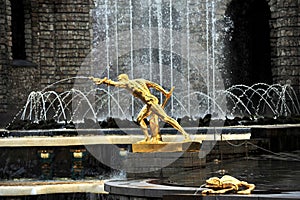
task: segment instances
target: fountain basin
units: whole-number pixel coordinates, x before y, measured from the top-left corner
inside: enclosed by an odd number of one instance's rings
[[[109,194],[112,199],[122,199],[122,197],[129,196],[133,198],[149,199],[154,198],[167,200],[176,199],[183,199],[188,200],[201,199],[205,200],[216,199],[224,200],[231,199],[237,200],[244,199],[252,199],[256,200],[261,199],[299,199],[300,194],[299,177],[300,173],[299,168],[299,151],[288,153],[279,153],[283,157],[271,156],[266,157],[264,155],[253,157],[226,160],[222,160],[219,162],[213,162],[207,163],[205,168],[188,170],[182,173],[179,172],[165,179],[153,179],[109,181],[105,183],[105,189]],[[232,175],[240,180],[255,184],[256,186],[255,190],[249,195],[240,195],[231,193],[227,194],[217,195],[202,196],[200,192],[206,188],[200,186],[204,184],[207,179],[214,176],[220,177],[225,174]],[[288,157],[291,159],[282,159]]]
[[[103,149],[107,149],[105,145],[114,145],[120,149],[125,148],[130,154],[133,144],[143,139],[140,129],[136,128],[130,129],[86,129],[66,130],[62,129],[44,130],[9,130],[2,129],[0,132],[9,136],[0,138],[1,157],[10,158],[6,163],[1,164],[1,169],[6,169],[5,176],[0,177],[3,179],[26,178],[38,178],[41,173],[39,165],[41,161],[37,154],[41,151],[52,151],[56,157],[53,161],[54,165],[61,169],[55,172],[54,177],[70,177],[70,168],[72,160],[71,155],[74,150],[85,150],[86,148],[93,147]],[[206,156],[205,161],[201,161],[201,165],[205,167],[205,162],[209,162],[215,159],[226,159],[242,157],[251,155],[261,153],[259,147],[273,151],[280,147],[281,151],[288,150],[296,150],[299,146],[299,124],[294,124],[290,125],[249,126],[229,127],[212,127],[198,128],[186,127],[187,132],[193,132],[192,137],[196,142],[202,142],[201,150]],[[165,142],[179,142],[185,139],[172,128],[162,128],[162,137]],[[90,166],[95,166],[95,160],[92,155],[86,154],[90,161],[83,161],[83,163],[90,163],[85,169],[90,170]],[[159,177],[161,173],[156,173],[145,176],[150,177],[155,178]],[[146,177],[134,175],[135,178],[144,178]],[[73,136],[63,136],[71,132]],[[24,171],[29,173],[22,177]],[[20,137],[14,137],[11,135],[17,135]],[[238,146],[233,148],[232,144]],[[96,167],[97,171],[102,170]],[[53,136],[44,136],[48,134]],[[19,162],[23,162],[20,166]],[[94,174],[99,174],[99,171]]]
[[[203,189],[199,189],[198,187],[190,187],[170,186],[158,184],[155,184],[155,180],[151,179],[146,179],[142,180],[112,181],[105,182],[104,187],[105,191],[109,192],[110,199],[114,200],[118,199],[127,198],[137,198],[143,200],[156,198],[157,199],[169,200],[174,199],[197,200],[195,199],[209,200],[214,199],[223,200],[233,199],[231,200],[251,199],[255,200],[264,199],[268,200],[289,199],[299,199],[300,193],[299,191],[288,192],[284,192],[277,194],[271,193],[257,194],[245,195],[231,194],[217,195],[203,196],[200,194]]]
[[[69,182],[75,184],[63,183],[57,183],[67,187],[66,192],[74,190],[79,186],[84,189],[78,192],[94,193],[98,194],[100,185],[99,174],[95,173],[95,176],[91,177],[96,183],[85,181],[71,179],[71,157],[72,149],[85,149],[85,146],[115,144],[116,146],[120,145],[124,145],[130,149],[130,146],[136,142],[144,138],[139,129],[128,129],[124,130],[116,129],[99,129],[63,130],[59,129],[49,130],[34,130],[30,131],[6,130],[2,129],[0,132],[8,137],[0,138],[1,157],[10,158],[6,163],[1,164],[1,169],[10,170],[7,177],[1,177],[4,183],[12,181],[13,186],[6,185],[2,185],[0,189],[3,189],[2,196],[7,196],[16,195],[12,187],[17,187],[19,181],[15,181],[18,177],[32,179],[39,183],[39,174],[37,153],[42,149],[54,150],[56,156],[53,162],[55,166],[59,166],[54,174],[55,178],[46,182],[52,182],[58,177],[68,177]],[[268,147],[277,146],[274,142],[274,138],[289,137],[296,142],[299,140],[299,124],[291,125],[250,126],[228,127],[187,128],[187,132],[194,131],[193,138],[203,143],[214,143],[214,140],[208,140],[208,136],[217,140],[213,149],[210,149],[205,161],[200,164],[206,168],[206,163],[216,160],[257,155],[258,148],[254,146],[240,146],[241,143],[250,142],[260,147]],[[34,194],[38,195],[46,192],[61,193],[61,188],[54,184],[45,185],[39,184],[35,186],[28,185],[21,188],[20,194],[29,195]],[[174,186],[168,186],[167,193],[157,190],[158,193],[162,194],[161,198],[167,198],[184,190],[184,195],[191,195],[198,187],[190,187],[191,189],[188,193],[185,187],[180,187],[174,190]],[[182,136],[172,129],[166,128],[162,128],[162,134],[164,141],[170,141],[183,140]],[[167,187],[156,184],[143,182],[138,188],[145,188],[141,194],[149,194],[153,191],[144,191],[154,187],[163,189]],[[275,198],[280,198],[285,195],[291,198],[300,194],[296,191],[287,192],[283,191],[279,194],[273,194]],[[89,160],[85,161],[87,166],[95,166],[99,164],[89,155]],[[117,195],[115,186],[104,189],[112,196]],[[264,198],[271,194],[253,194],[248,198]],[[145,178],[158,178],[162,174],[156,173],[152,173]],[[120,183],[123,190],[129,191],[127,187],[127,182]],[[290,148],[289,145],[284,144],[284,140],[279,140],[281,141],[280,145],[286,148]],[[143,179],[143,175],[135,174],[133,178]],[[73,136],[64,136],[64,132],[69,133],[71,132]],[[173,174],[178,174],[177,168],[173,168]],[[23,173],[26,169],[29,174],[27,178]],[[240,147],[232,147],[229,144],[238,146]],[[237,194],[229,197],[238,197]],[[87,167],[86,170],[90,172],[90,168]],[[139,181],[135,181],[130,187]],[[203,170],[200,165],[199,171]],[[172,173],[165,178],[171,177]],[[96,169],[97,172],[103,169]],[[44,136],[48,134],[53,136]],[[298,145],[293,148],[299,148]],[[78,136],[74,136],[76,132]],[[14,134],[19,136],[13,136]]]

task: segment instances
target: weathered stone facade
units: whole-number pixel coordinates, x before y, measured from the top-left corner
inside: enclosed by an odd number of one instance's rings
[[[13,60],[11,49],[12,45],[11,18],[11,4],[9,0],[1,1],[0,17],[1,29],[1,62],[0,105],[0,111],[5,112],[12,109],[17,109],[24,104],[30,91],[40,90],[46,86],[58,80],[70,77],[75,76],[78,69],[91,48],[91,23],[90,10],[93,3],[89,0],[67,1],[69,0],[60,1],[44,0],[46,1],[26,0],[23,1],[25,26],[25,43],[26,61]],[[71,87],[72,82],[68,82],[61,86],[57,86],[61,89],[66,89]]]
[[[11,43],[10,18],[10,2],[9,0],[5,0],[0,2],[0,35],[1,35],[0,42],[1,53],[0,54],[0,107],[0,112],[5,112],[7,111],[8,99],[8,94],[7,96],[8,90],[8,86],[7,82],[8,78],[8,68],[10,64],[9,59],[7,58],[11,57]]]
[[[270,24],[271,26],[271,43],[272,49],[271,53],[272,63],[272,71],[273,79],[274,83],[290,83],[298,94],[299,97],[300,86],[299,79],[300,71],[299,69],[300,65],[300,50],[299,48],[300,42],[299,38],[300,32],[299,24],[300,20],[299,12],[300,6],[300,2],[291,0],[270,0],[271,18]]]
[[[96,3],[92,0],[23,0],[25,27],[25,42],[26,62],[13,62],[12,49],[11,10],[11,0],[0,0],[0,35],[1,33],[0,46],[0,112],[4,113],[9,112],[13,109],[19,109],[24,103],[31,90],[39,90],[59,80],[76,76],[77,71],[92,48],[92,44],[95,39],[93,32],[93,25],[92,10]],[[271,12],[271,18],[269,22],[270,28],[271,64],[272,71],[273,83],[290,83],[299,95],[300,86],[300,68],[299,37],[300,33],[299,26],[299,12],[300,2],[296,0],[266,0]],[[118,31],[129,30],[131,25],[133,29],[147,26],[148,20],[143,17],[148,13],[134,13],[146,10],[143,5],[132,0],[133,17],[140,16],[140,18],[135,18],[139,23],[130,24],[130,8],[127,1],[117,1],[118,12],[116,16],[122,16],[118,21]],[[191,0],[189,6],[190,12],[189,19],[194,22],[189,24],[189,33],[204,33],[198,35],[197,41],[212,42],[203,38],[205,31],[203,27],[205,12],[198,13],[199,10],[205,9],[204,0],[198,0],[197,3]],[[225,15],[226,7],[232,2],[238,0],[228,0],[224,1],[218,1],[217,20],[222,21]],[[61,85],[56,85],[56,89],[61,91],[69,89],[72,85],[72,81],[68,81]],[[186,11],[181,7],[177,1],[173,1],[174,7],[178,8],[178,14]],[[105,39],[105,27],[99,31],[100,41]],[[105,26],[105,5],[101,5],[103,6],[102,18],[103,26]],[[119,62],[128,62],[128,57],[120,58]],[[115,1],[106,1],[111,6],[116,6]],[[176,27],[187,28],[183,26],[183,21],[178,23]],[[109,29],[110,34],[114,34],[115,29]],[[112,24],[114,19],[108,19]],[[162,1],[167,4],[170,1]],[[176,17],[175,9],[174,11],[174,17]],[[114,12],[113,9],[109,12]]]

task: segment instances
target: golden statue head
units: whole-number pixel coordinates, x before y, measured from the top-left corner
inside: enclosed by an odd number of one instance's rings
[[[118,81],[128,81],[129,79],[128,75],[126,74],[120,74],[118,77]]]
[[[221,182],[219,178],[217,177],[213,177],[209,178],[207,181],[206,179],[206,184],[210,186],[218,186],[216,187],[220,186]]]

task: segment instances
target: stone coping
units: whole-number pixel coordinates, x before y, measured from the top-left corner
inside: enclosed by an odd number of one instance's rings
[[[184,129],[188,132],[192,130],[197,130],[197,133],[206,133],[208,129],[209,130],[215,129],[220,130],[225,133],[234,131],[237,133],[241,133],[250,132],[252,128],[276,129],[287,128],[295,128],[300,127],[300,124],[275,124],[273,125],[240,125],[234,126],[212,127],[184,127]],[[0,128],[0,133],[3,132],[18,132],[22,133],[22,132],[26,133],[27,132],[85,132],[94,134],[99,132],[111,134],[117,133],[124,132],[132,134],[140,134],[140,128],[132,128],[110,129],[48,129],[26,130],[9,130],[2,128]],[[160,130],[164,133],[172,134],[173,133],[177,133],[176,129],[170,128],[161,128]]]
[[[104,188],[109,194],[114,195],[126,196],[135,197],[144,197],[144,199],[159,198],[163,198],[168,196],[172,196],[171,200],[172,199],[189,199],[184,197],[185,195],[190,197],[193,196],[198,197],[194,199],[212,200],[216,199],[220,200],[225,199],[237,200],[248,199],[259,200],[264,199],[268,200],[291,199],[299,199],[300,195],[300,191],[287,192],[283,192],[278,194],[267,193],[266,191],[262,191],[262,194],[257,194],[260,192],[255,190],[254,194],[246,195],[231,194],[213,195],[202,196],[201,191],[205,188],[171,186],[155,184],[155,180],[151,179],[144,180],[119,180],[109,181],[104,184]]]
[[[292,128],[300,128],[300,124],[276,124],[274,125],[257,125],[241,126],[237,126],[240,127],[247,127],[252,129],[253,128],[271,129],[277,129]]]
[[[17,132],[21,134],[23,133],[38,132],[42,133],[53,132],[76,132],[81,133],[77,136],[35,136],[13,137],[0,137],[0,147],[19,147],[42,146],[72,146],[85,145],[108,144],[133,144],[145,138],[144,137],[139,128],[129,128],[127,129],[63,129],[41,130],[12,130],[0,129],[0,133],[6,133]],[[300,124],[281,124],[279,125],[263,125],[244,126],[222,127],[189,127],[185,128],[187,132],[194,133],[190,135],[194,141],[201,142],[204,140],[232,140],[230,139],[239,140],[250,139],[252,130],[259,129],[271,130],[274,129],[281,129],[300,128]],[[162,128],[162,137],[165,142],[179,142],[184,140],[181,134],[178,134],[176,130],[171,128]],[[217,133],[218,136],[222,135],[223,137],[215,138],[209,137]],[[121,132],[129,135],[121,134],[117,134]]]
[[[119,128],[97,129],[83,129],[77,128],[79,129],[43,129],[21,130],[14,130],[0,129],[0,133],[22,133],[27,134],[32,132],[33,133],[65,133],[63,132],[70,133],[78,133],[78,135],[95,134],[99,135],[100,134],[104,135],[123,134],[140,135],[141,133],[141,129],[139,128]],[[250,132],[251,128],[251,126],[225,126],[223,127],[184,127],[185,130],[194,134],[198,134],[203,133],[201,134],[211,133],[211,131],[215,130],[221,133],[232,133],[230,132],[241,133]],[[161,133],[164,134],[178,134],[177,130],[173,128],[160,128]]]
[[[68,137],[62,136],[54,136],[52,137],[40,136],[14,137],[0,138],[0,147],[21,147],[44,146],[75,146],[86,145],[109,144],[133,144],[144,139],[144,137],[141,133],[141,135],[110,135],[106,136],[102,135],[98,136],[91,135],[81,136]],[[227,134],[223,136],[227,140],[232,139],[237,140],[241,140],[250,139],[251,133],[244,133],[242,134]],[[163,135],[162,137],[164,142],[180,142],[184,140],[183,136],[179,135]],[[209,140],[213,139],[205,134],[198,134],[196,135],[190,135],[193,141],[201,142],[204,140]],[[221,137],[218,137],[217,140],[221,140]]]
[[[199,190],[200,191],[198,188],[192,187],[181,187],[162,185],[154,184],[150,182],[154,181],[154,179],[148,179],[144,180],[119,180],[109,181],[104,184],[104,190],[111,194],[138,197],[161,198],[165,195],[180,194],[193,194]]]
[[[80,180],[76,181],[72,180],[66,181],[57,181],[53,180],[45,181],[34,181],[6,181],[0,182],[0,196],[18,196],[41,195],[45,194],[68,193],[87,193],[108,194],[104,190],[104,182],[106,181],[100,180]]]

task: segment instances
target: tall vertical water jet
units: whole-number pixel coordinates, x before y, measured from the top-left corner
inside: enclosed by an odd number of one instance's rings
[[[212,43],[211,47],[212,49],[212,95],[212,99],[216,99],[215,95],[216,85],[216,77],[215,70],[216,72],[215,57],[215,43],[216,37],[215,20],[215,1],[212,1],[211,4],[211,25],[212,23],[211,27]],[[216,109],[215,104],[216,103],[213,103],[212,108],[214,110]]]
[[[103,74],[112,78],[116,78],[116,73],[113,77],[110,71],[117,71],[117,73],[125,73],[129,74],[131,78],[145,78],[158,83],[167,89],[175,86],[175,94],[170,101],[171,105],[167,107],[169,114],[179,117],[197,115],[201,115],[210,112],[216,109],[211,99],[216,99],[215,94],[216,83],[215,80],[216,73],[215,60],[215,35],[216,30],[214,26],[215,22],[215,2],[208,1],[202,2],[191,0],[170,1],[154,0],[149,0],[144,4],[138,0],[131,0],[126,3],[113,3],[114,7],[114,16],[109,6],[111,6],[110,0],[98,0],[98,6],[104,3],[105,21],[105,37],[101,39],[106,43],[106,63],[98,63],[99,70],[103,69]],[[208,97],[206,101],[208,110],[203,113],[198,113],[191,108],[200,106],[194,101],[201,98],[191,94],[196,90],[207,93]],[[131,98],[131,116],[135,116],[138,105],[135,99]],[[108,37],[112,30],[115,30],[115,37]],[[195,10],[199,11],[201,18],[197,18],[195,14]],[[206,67],[203,71],[203,61],[206,61]],[[162,94],[159,94],[161,102],[163,98]],[[97,21],[101,15],[94,17]],[[115,50],[111,50],[110,47],[115,47]],[[102,8],[96,6],[95,10]],[[114,23],[110,23],[114,17]],[[101,25],[95,28],[103,28]],[[127,34],[127,36],[119,36],[123,34]],[[111,54],[117,54],[115,58]],[[117,66],[109,66],[114,63]],[[147,57],[147,63],[144,62]],[[206,87],[206,91],[202,89]]]
[[[114,24],[116,24],[115,27],[115,50],[116,54],[115,58],[116,62],[116,73],[119,74],[119,58],[118,58],[119,56],[118,47],[119,49],[118,44],[118,39],[119,41],[118,36],[118,1],[115,1],[114,8],[115,6],[115,19]],[[118,102],[120,102],[120,95],[118,90],[117,97]],[[118,108],[117,113],[117,115],[120,116],[120,111]]]
[[[98,0],[94,11],[96,24],[94,28],[96,42],[90,60],[94,60],[90,74],[99,77],[107,76],[116,81],[118,73],[126,73],[132,78],[144,78],[158,83],[168,90],[175,86],[175,91],[166,108],[169,115],[176,117],[190,116],[197,117],[210,113],[219,113],[219,117],[223,117],[227,113],[226,106],[228,100],[225,96],[231,93],[225,90],[221,73],[223,65],[222,50],[223,40],[226,29],[225,3],[220,0],[206,1],[192,0],[167,1],[157,0],[131,0],[126,2],[107,0]],[[135,117],[142,104],[122,90],[109,88],[106,104],[108,115],[129,118]],[[111,100],[112,96],[120,102],[118,107]],[[125,113],[125,117],[120,115],[119,105]],[[103,43],[105,51],[105,59],[101,58],[103,54]],[[164,97],[156,92],[161,101]]]
[[[163,26],[162,17],[162,0],[156,0],[157,19],[158,41],[158,54],[159,72],[159,84],[162,85],[163,83],[163,70],[162,72],[163,65],[162,61],[163,57],[162,52],[162,32]],[[160,102],[162,102],[162,95],[160,92]]]
[[[174,83],[174,78],[173,67],[174,69],[173,62],[173,21],[172,14],[173,14],[172,10],[173,4],[172,5],[172,0],[170,0],[169,4],[169,22],[170,26],[169,30],[170,38],[170,86],[173,87]],[[175,97],[171,96],[171,101],[170,99],[171,105],[171,116],[175,115],[174,114],[174,98]]]
[[[189,19],[190,11],[189,6],[190,2],[191,1],[187,0],[186,5],[186,42],[187,60],[187,94],[190,94],[190,24],[189,26],[190,21]],[[190,101],[191,103],[190,95],[188,95],[188,102],[187,100],[188,108],[188,112],[190,116],[191,114],[191,108]]]
[[[108,18],[109,13],[108,6],[108,0],[105,0],[105,33],[106,49],[106,59],[107,77],[110,78],[110,61],[109,56],[110,43],[109,26]],[[109,96],[107,101],[108,105],[108,115],[111,115],[111,108],[110,110],[111,100]],[[108,88],[108,92],[110,93],[110,88]]]
[[[134,54],[133,49],[133,44],[134,46],[133,41],[133,13],[132,0],[129,0],[129,4],[130,20],[130,75],[133,80],[134,76],[134,67],[133,52]],[[135,104],[134,101],[134,97],[131,97],[131,107],[132,111],[131,116],[134,116],[135,112],[134,105]]]

